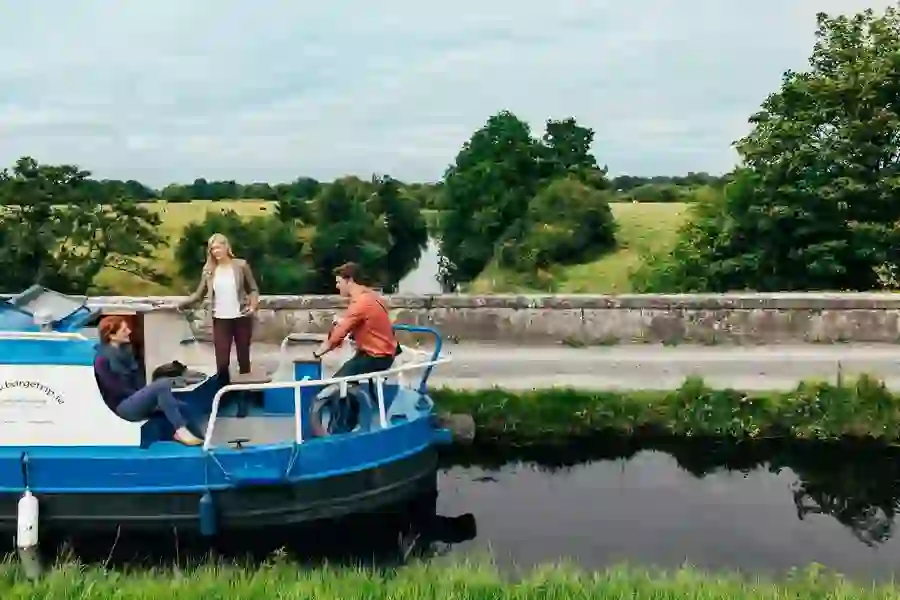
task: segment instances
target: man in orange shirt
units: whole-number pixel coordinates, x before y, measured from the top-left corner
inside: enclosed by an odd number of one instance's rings
[[[339,346],[348,333],[356,343],[357,352],[335,373],[334,377],[344,377],[387,370],[391,368],[399,348],[388,311],[376,292],[361,283],[360,268],[354,263],[347,263],[334,270],[336,286],[341,296],[350,297],[350,303],[346,313],[331,330],[327,338],[312,355],[317,359]]]

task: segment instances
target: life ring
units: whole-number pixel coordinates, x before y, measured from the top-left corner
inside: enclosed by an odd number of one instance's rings
[[[341,399],[339,386],[335,386],[327,395],[314,398],[309,410],[308,417],[314,437],[324,437],[332,435],[350,433],[360,426],[366,429],[371,422],[373,411],[373,403],[371,397],[362,386],[350,383],[347,387],[347,396]],[[328,410],[328,423],[324,422],[324,411]]]

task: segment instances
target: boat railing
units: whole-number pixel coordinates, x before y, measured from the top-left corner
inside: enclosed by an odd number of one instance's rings
[[[225,393],[236,391],[260,391],[278,389],[294,389],[294,414],[295,444],[303,443],[302,429],[302,412],[301,389],[311,387],[319,387],[326,388],[337,385],[342,399],[347,396],[349,384],[370,381],[374,383],[379,413],[380,423],[383,429],[388,426],[384,393],[384,383],[388,377],[423,368],[430,370],[435,366],[450,362],[450,357],[436,358],[440,348],[439,343],[434,358],[426,363],[413,363],[381,371],[345,377],[334,377],[322,380],[315,380],[308,378],[298,381],[279,381],[264,383],[228,384],[219,389],[214,396],[203,447],[204,451],[208,451],[211,445],[221,399]]]
[[[0,339],[38,339],[62,341],[67,340],[84,340],[89,339],[81,333],[71,332],[41,331],[0,331]]]
[[[397,374],[398,384],[404,387],[408,387],[406,376],[408,372],[418,369],[425,369],[418,383],[418,388],[423,394],[427,387],[427,381],[433,369],[429,361],[434,361],[438,359],[442,350],[443,341],[438,331],[428,327],[400,324],[395,324],[392,329],[396,332],[421,333],[431,335],[435,341],[435,347],[431,352],[401,344],[402,352],[400,356],[411,356],[420,358],[424,361],[416,364],[408,363],[410,368]],[[278,366],[275,372],[283,372],[288,363],[287,347],[292,343],[320,343],[326,339],[327,334],[305,333],[293,332],[284,337],[280,345]],[[353,344],[349,339],[342,340],[341,346],[348,358],[353,354]],[[429,360],[424,359],[430,355]],[[404,363],[409,362],[404,359]]]

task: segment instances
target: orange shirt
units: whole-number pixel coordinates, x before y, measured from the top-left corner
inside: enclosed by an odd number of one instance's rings
[[[352,299],[348,308],[347,312],[330,333],[328,337],[328,349],[338,346],[347,335],[351,333],[359,351],[373,356],[393,356],[396,351],[397,342],[393,332],[391,319],[386,309],[380,302],[375,292],[367,291]]]

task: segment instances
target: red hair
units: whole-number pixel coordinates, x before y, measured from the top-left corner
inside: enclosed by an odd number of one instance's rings
[[[101,343],[105,344],[109,343],[110,337],[120,330],[123,324],[127,324],[127,320],[124,316],[118,315],[112,315],[101,318],[98,327],[99,335]]]

